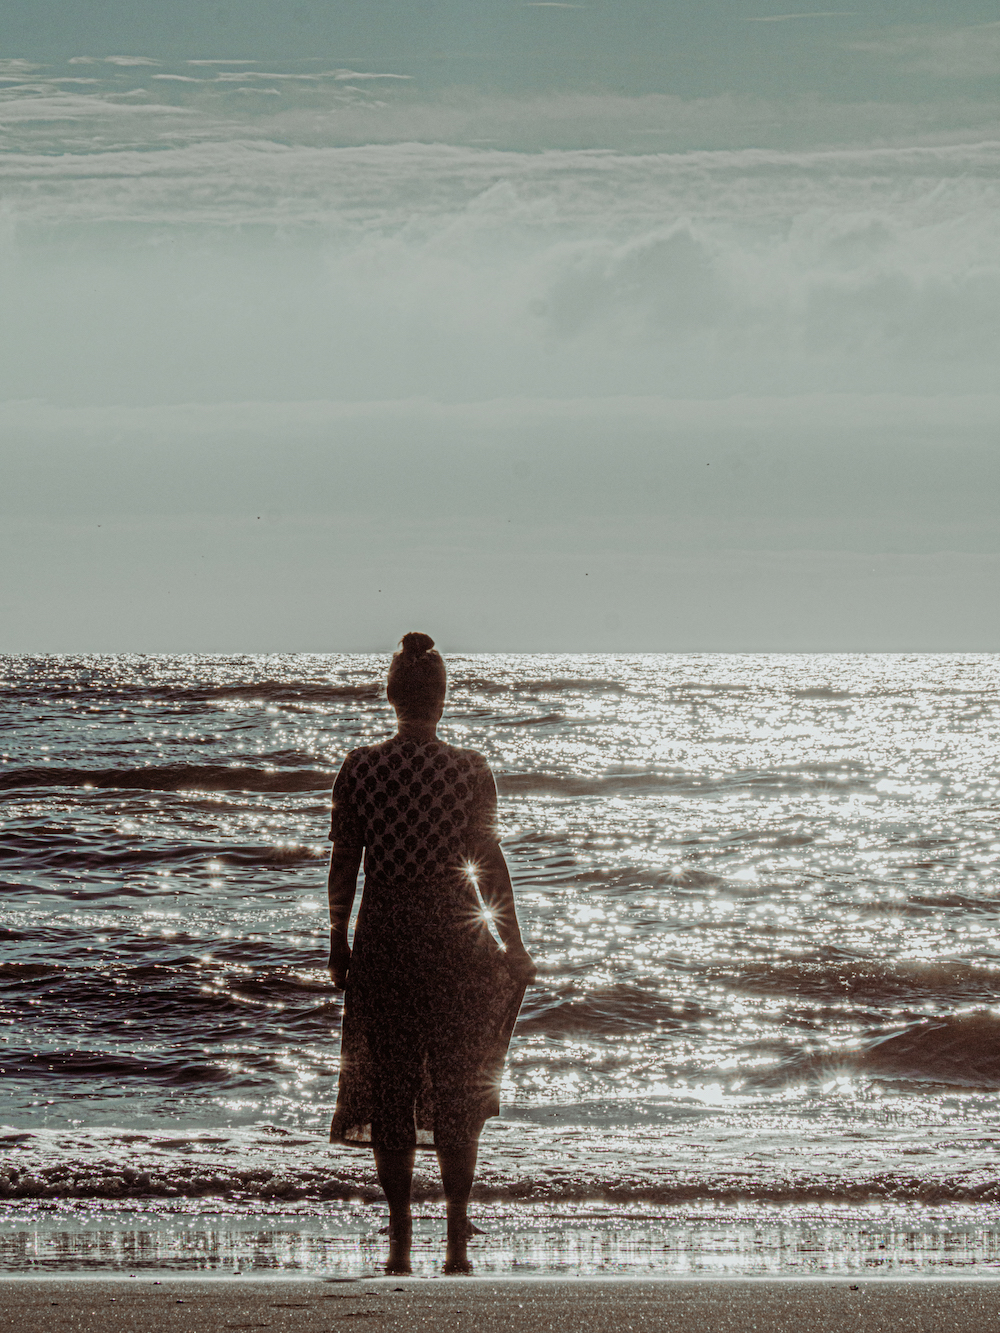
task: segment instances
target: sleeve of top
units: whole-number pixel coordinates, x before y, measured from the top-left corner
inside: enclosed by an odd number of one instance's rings
[[[349,753],[344,762],[334,783],[332,801],[331,825],[329,837],[336,847],[344,851],[364,846],[364,841],[352,797],[353,785],[350,772],[353,754]]]
[[[485,760],[477,755],[477,763],[473,774],[472,789],[472,797],[467,826],[469,847],[485,842],[499,842],[499,834],[497,804],[497,789],[493,774]]]

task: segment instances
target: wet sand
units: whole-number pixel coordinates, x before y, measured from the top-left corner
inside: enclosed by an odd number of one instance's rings
[[[274,1333],[314,1333],[337,1328],[411,1333],[415,1330],[493,1333],[509,1330],[557,1333],[820,1333],[979,1333],[1000,1323],[1000,1281],[983,1280],[799,1279],[714,1280],[554,1279],[287,1279],[155,1277],[144,1275],[133,1278],[19,1277],[3,1279],[0,1291],[0,1327],[31,1333],[214,1333],[220,1330],[270,1330]]]

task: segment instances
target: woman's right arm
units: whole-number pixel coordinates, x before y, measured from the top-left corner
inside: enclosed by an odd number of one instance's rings
[[[356,890],[358,872],[361,863],[362,849],[353,847],[340,851],[335,843],[331,857],[328,884],[331,941],[330,948],[329,968],[333,985],[339,989],[344,988],[350,964],[351,952],[348,941],[348,926]]]
[[[333,843],[328,882],[328,891],[331,937],[329,967],[333,985],[339,989],[344,987],[350,965],[351,951],[348,941],[348,926],[356,890],[358,873],[363,853],[364,838],[354,810],[351,774],[352,757],[355,752],[351,752],[344,761],[333,787],[330,837]]]

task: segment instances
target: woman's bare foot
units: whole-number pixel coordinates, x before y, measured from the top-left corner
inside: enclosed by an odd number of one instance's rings
[[[472,1274],[473,1266],[467,1255],[467,1242],[474,1235],[485,1234],[482,1229],[477,1227],[466,1217],[448,1221],[446,1253],[443,1271],[447,1274]]]
[[[410,1257],[412,1236],[412,1221],[408,1218],[400,1221],[391,1221],[388,1229],[389,1239],[389,1250],[384,1272],[388,1275],[408,1275],[412,1273]]]

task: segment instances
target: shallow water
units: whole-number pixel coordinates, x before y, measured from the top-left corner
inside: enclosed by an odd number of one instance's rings
[[[1000,662],[989,656],[493,656],[451,657],[452,696],[444,738],[482,750],[494,765],[524,934],[541,967],[512,1042],[502,1116],[485,1133],[479,1196],[485,1201],[602,1199],[621,1207],[707,1199],[782,1204],[879,1199],[988,1204],[1000,1196],[994,1148],[1000,1139],[1000,927],[998,923]],[[326,979],[325,867],[329,788],[345,749],[387,734],[390,714],[379,690],[385,658],[348,656],[0,658],[0,786],[5,818],[0,842],[3,1147],[0,1194],[25,1199],[216,1197],[247,1209],[262,1199],[374,1199],[369,1156],[323,1144],[335,1088],[340,1000]]]
[[[993,1211],[969,1205],[947,1208],[824,1205],[808,1209],[753,1205],[739,1209],[692,1208],[682,1212],[639,1206],[506,1205],[478,1210],[485,1234],[472,1242],[475,1271],[481,1276],[516,1275],[707,1277],[783,1276],[1000,1277],[1000,1231]],[[10,1205],[0,1215],[0,1268],[8,1273],[140,1273],[154,1269],[201,1275],[378,1277],[384,1258],[384,1209],[361,1205],[333,1205],[322,1209],[217,1211],[188,1202],[167,1207],[160,1201],[132,1210],[105,1204],[75,1207]],[[444,1208],[418,1207],[414,1223],[413,1268],[417,1277],[439,1276],[443,1254]]]

